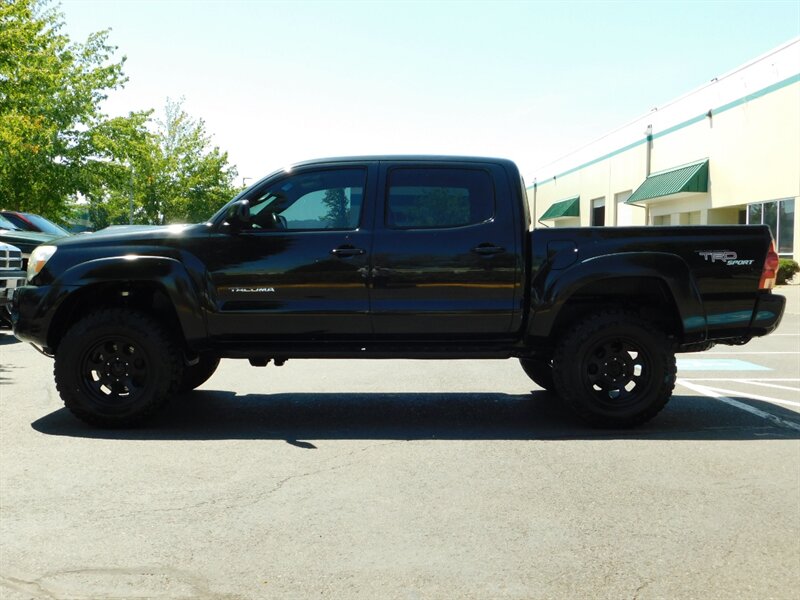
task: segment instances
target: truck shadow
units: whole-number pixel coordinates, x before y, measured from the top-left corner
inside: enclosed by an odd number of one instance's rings
[[[9,330],[0,330],[0,346],[9,345],[13,344],[20,343],[20,340],[15,337]]]
[[[657,418],[642,427],[626,430],[602,430],[589,428],[576,421],[553,394],[539,390],[526,394],[476,393],[294,393],[237,395],[228,391],[199,390],[174,399],[165,410],[137,429],[96,429],[82,423],[62,408],[31,423],[35,430],[48,435],[103,439],[136,440],[225,440],[230,439],[283,440],[300,448],[315,448],[308,440],[330,439],[445,440],[559,440],[583,439],[718,440],[800,439],[800,431],[778,426],[713,400],[691,396],[675,396]],[[798,414],[770,405],[744,400],[788,420],[799,422]]]

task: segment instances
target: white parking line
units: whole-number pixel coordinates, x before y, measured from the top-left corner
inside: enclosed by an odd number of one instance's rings
[[[756,379],[750,378],[743,379],[731,378],[722,378],[718,377],[714,378],[698,378],[692,377],[684,380],[695,381],[714,381],[737,382],[767,382],[765,381],[774,382],[800,382],[800,378],[760,378]]]
[[[800,431],[800,424],[786,420],[767,412],[761,410],[747,404],[726,396],[722,394],[731,392],[725,392],[721,393],[714,389],[704,386],[679,379],[676,383],[705,396],[713,398],[731,406],[749,413],[771,422],[782,427]],[[744,395],[737,392],[732,392],[736,395]]]
[[[733,390],[716,387],[704,386],[699,386],[709,390],[721,394],[729,394],[749,399],[766,402],[796,407],[800,407],[800,402],[791,401],[763,396],[737,390]]]
[[[705,354],[709,356],[713,355],[717,356],[726,355],[800,355],[800,351],[758,351],[752,352],[741,350],[743,351],[729,352],[706,352]]]
[[[742,383],[771,388],[777,389],[781,389],[791,391],[800,392],[800,388],[767,383],[757,380],[740,380]]]

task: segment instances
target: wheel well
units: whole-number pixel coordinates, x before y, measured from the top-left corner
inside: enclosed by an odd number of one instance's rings
[[[116,307],[136,309],[157,319],[167,331],[171,333],[178,342],[184,339],[177,313],[164,288],[155,282],[121,281],[120,282],[100,283],[86,286],[70,295],[63,303],[51,321],[48,337],[48,347],[54,352],[69,328],[83,317],[99,309]]]
[[[679,339],[684,335],[680,315],[670,290],[662,280],[655,278],[625,278],[606,279],[589,284],[571,296],[560,311],[551,332],[551,339],[558,339],[569,327],[589,314],[605,309],[623,309],[636,312],[643,318],[652,323],[662,331]]]

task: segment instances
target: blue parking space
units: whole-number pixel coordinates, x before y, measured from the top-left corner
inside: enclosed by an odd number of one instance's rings
[[[769,371],[773,370],[768,367],[751,362],[739,359],[701,358],[677,358],[677,367],[679,372],[690,371],[734,371],[738,372],[747,371]]]

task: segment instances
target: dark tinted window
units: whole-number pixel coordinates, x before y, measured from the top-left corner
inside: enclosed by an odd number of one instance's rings
[[[33,225],[37,227],[39,231],[50,234],[64,236],[69,235],[69,232],[45,218],[38,215],[26,213],[25,216]]]
[[[324,229],[357,229],[360,220],[366,171],[358,168],[309,172],[290,176],[257,191],[255,197],[249,198],[252,229],[319,230]]]
[[[485,171],[474,169],[398,168],[390,171],[386,207],[386,225],[392,228],[440,228],[457,227],[484,222],[494,216],[494,192],[490,175]]]
[[[778,234],[778,241],[779,253],[784,253],[789,254],[793,252],[794,238],[795,204],[795,199],[781,200],[779,207]]]
[[[0,214],[0,229],[18,230],[22,228],[17,225],[17,224],[13,222],[8,218]]]
[[[591,201],[591,226],[605,226],[605,198],[599,198]]]

